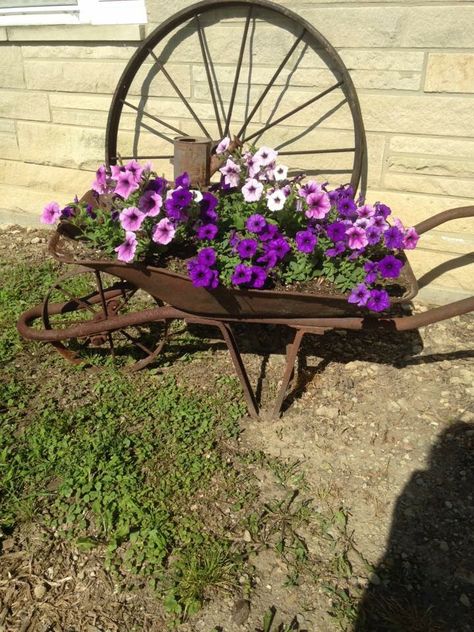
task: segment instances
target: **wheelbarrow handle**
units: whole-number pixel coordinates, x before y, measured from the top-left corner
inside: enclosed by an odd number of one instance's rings
[[[414,227],[417,233],[420,235],[440,225],[452,220],[469,217],[474,217],[474,206],[465,206],[461,207],[458,207],[446,210],[424,220]]]
[[[417,314],[407,317],[391,319],[397,330],[404,330],[413,329],[457,316],[474,311],[474,296],[469,298],[464,299],[444,305],[440,307],[430,309],[422,314]],[[452,220],[469,217],[474,217],[474,206],[464,206],[446,210],[435,215],[421,222],[414,227],[417,233],[421,235],[438,226]]]

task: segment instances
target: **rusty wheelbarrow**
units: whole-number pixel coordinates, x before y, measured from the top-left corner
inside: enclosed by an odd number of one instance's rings
[[[106,161],[109,166],[122,159],[151,159],[165,170],[170,160],[174,162],[175,174],[188,170],[194,183],[204,188],[220,162],[214,151],[218,140],[229,134],[236,144],[255,142],[272,145],[289,161],[302,160],[307,175],[347,174],[354,189],[364,192],[367,157],[365,134],[357,94],[348,72],[334,47],[309,23],[291,11],[266,0],[206,0],[176,13],[147,37],[126,66],[113,97],[106,130]],[[79,270],[66,275],[55,284],[42,303],[26,311],[18,321],[18,330],[25,339],[49,342],[70,361],[79,362],[77,347],[107,343],[114,354],[113,335],[118,333],[144,354],[132,367],[138,369],[153,362],[165,346],[170,322],[176,320],[218,328],[227,346],[244,393],[250,415],[258,417],[258,406],[232,329],[238,323],[284,325],[293,331],[293,341],[287,346],[286,365],[281,386],[273,406],[273,415],[279,415],[304,334],[322,334],[331,329],[407,331],[474,310],[474,296],[415,315],[365,316],[342,295],[219,288],[215,290],[194,287],[188,278],[159,267],[99,259],[77,258],[64,247],[76,236],[69,225],[63,222],[50,240],[49,251],[60,263],[81,265]],[[292,93],[292,106],[282,110],[290,77],[301,71],[301,61],[307,53],[314,54],[328,75],[320,81],[323,89],[309,96],[307,86]],[[339,130],[335,130],[335,141],[330,141],[327,128],[320,135],[319,126],[344,107],[352,134],[353,144],[341,147]],[[257,49],[267,55],[261,89],[250,107],[256,33],[261,29],[268,48]],[[451,220],[474,216],[474,205],[444,211],[419,223],[415,228],[420,235]],[[407,261],[403,276],[404,293],[393,301],[394,307],[408,305],[419,287]],[[96,288],[79,296],[65,286],[79,274],[91,274]],[[194,78],[190,89],[182,87],[182,59],[190,62]],[[152,307],[131,309],[138,290],[146,292],[153,301]],[[298,148],[298,140],[316,131],[315,149]],[[151,327],[156,339],[144,341],[136,332],[141,327]],[[280,94],[274,99],[269,116],[264,116],[264,104],[279,86]],[[157,77],[162,83],[163,102],[151,86]],[[242,33],[235,49],[223,37]],[[269,42],[288,46],[279,58]],[[212,31],[223,29],[216,41],[221,44],[212,48]],[[104,275],[111,275],[118,280],[107,286]],[[268,61],[276,59],[276,70],[270,69]],[[276,30],[277,38],[270,39],[269,28]],[[171,93],[173,110],[166,107]],[[291,126],[281,136],[282,124]],[[189,127],[188,133],[182,129],[184,120]],[[224,81],[216,79],[220,68]],[[169,154],[169,144],[174,146],[174,154]],[[242,94],[246,95],[246,105],[242,106]],[[350,163],[340,164],[339,159],[348,159]],[[325,156],[330,164],[322,165]]]

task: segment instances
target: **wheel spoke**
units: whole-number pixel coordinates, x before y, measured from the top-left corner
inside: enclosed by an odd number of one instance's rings
[[[241,67],[246,44],[247,38],[250,22],[252,15],[252,6],[250,6],[247,16],[244,29],[236,70],[232,91],[230,99],[229,107],[223,136],[227,136],[229,132],[230,124],[233,108],[235,98],[239,80]]]
[[[179,88],[161,61],[157,57],[153,51],[150,48],[149,51],[150,55],[154,58],[156,63],[158,67],[162,72],[181,100],[185,106],[191,114],[198,125],[207,138],[211,139],[212,138],[206,128],[197,115],[194,110],[191,106],[188,101]],[[188,133],[184,135],[189,136]]]
[[[146,124],[141,121],[139,121],[139,125],[151,133],[174,145],[174,140],[168,137],[164,134]]]
[[[207,56],[206,47],[206,43],[205,34],[201,26],[199,15],[196,16],[197,27],[201,51],[205,68],[212,100],[215,114],[220,136],[221,139],[224,136],[216,99],[216,97],[214,89],[214,85],[209,66],[209,61]]]
[[[289,151],[278,151],[279,156],[302,155],[324,154],[337,153],[347,153],[356,151],[356,148],[336,148],[332,149],[313,149],[309,150]],[[274,149],[278,150],[278,146]]]
[[[257,101],[249,115],[247,117],[244,123],[238,132],[237,136],[239,139],[245,131],[259,107],[274,84],[274,83],[301,41],[305,33],[305,29],[304,28],[301,34],[293,44],[287,53],[272,77]]]
[[[269,129],[279,124],[288,118],[330,93],[342,85],[343,81],[341,80],[329,88],[323,91],[314,97],[308,100],[301,105],[297,107],[275,120],[269,123],[256,132],[246,137],[242,142],[244,143],[262,134]]]
[[[137,156],[121,156],[122,161],[123,160],[140,159],[150,159],[159,160],[172,159],[175,157],[172,155],[139,155],[141,156],[135,155]],[[118,157],[114,157],[115,161]]]
[[[96,316],[96,310],[92,306],[92,305],[85,300],[79,297],[74,296],[72,293],[59,284],[57,284],[55,289],[61,290],[67,298],[68,298],[73,302],[75,302],[82,306]]]
[[[190,136],[187,134],[178,128],[149,113],[144,110],[141,110],[136,106],[125,100],[123,100],[123,104],[131,108],[141,114],[157,122],[171,130],[176,132],[184,136]]]

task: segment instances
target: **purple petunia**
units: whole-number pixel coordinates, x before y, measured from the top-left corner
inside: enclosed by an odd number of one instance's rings
[[[216,253],[214,249],[210,247],[201,249],[198,253],[197,258],[198,263],[209,267],[213,266],[216,262]]]
[[[347,195],[344,195],[337,200],[336,205],[338,211],[341,216],[349,218],[354,216],[357,210],[356,204],[352,198]]]
[[[115,248],[117,255],[118,260],[123,261],[128,263],[133,260],[137,246],[137,241],[136,237],[134,233],[130,231],[126,231],[125,240],[122,244]]]
[[[239,255],[242,259],[251,259],[255,254],[257,250],[258,245],[256,239],[242,239],[237,245],[237,251]]]
[[[357,304],[359,306],[365,306],[370,296],[370,293],[368,289],[365,284],[361,283],[352,289],[351,293],[348,298],[349,303]]]
[[[382,216],[385,220],[391,213],[391,209],[387,206],[384,204],[380,203],[376,203],[375,206],[375,211],[377,216]]]
[[[366,234],[367,240],[369,245],[373,245],[378,244],[380,240],[382,235],[382,231],[374,225],[369,225],[366,230]]]
[[[378,275],[378,266],[377,262],[367,261],[364,265],[364,271],[366,272],[365,281],[366,283],[371,284],[376,282]]]
[[[165,193],[166,193],[167,183],[166,179],[158,177],[149,181],[146,187],[146,191],[154,191],[164,197]]]
[[[265,270],[257,266],[251,266],[251,274],[250,287],[257,289],[261,289],[265,284],[267,278],[267,274]]]
[[[389,308],[390,304],[389,294],[384,290],[378,290],[374,289],[370,291],[370,296],[367,302],[366,306],[372,311],[379,312]]]
[[[190,175],[186,172],[184,172],[176,178],[175,183],[175,187],[178,188],[180,187],[187,188],[190,186],[191,182]]]
[[[197,235],[198,239],[203,240],[213,240],[216,236],[218,232],[218,228],[216,225],[207,223],[201,226],[197,229]]]
[[[325,255],[332,258],[337,256],[343,253],[345,249],[345,244],[342,242],[336,242],[334,246],[335,247],[330,248],[325,251]]]
[[[188,218],[186,211],[178,205],[170,198],[165,201],[165,210],[168,217],[177,223],[184,223]]]
[[[342,241],[344,239],[346,232],[346,225],[342,222],[335,222],[328,225],[327,228],[327,234],[330,239],[334,242]]]
[[[402,248],[403,244],[403,239],[404,235],[396,226],[392,226],[384,232],[384,236],[385,244],[387,248],[394,249],[398,249]]]
[[[286,240],[282,237],[275,239],[270,241],[266,246],[266,252],[273,251],[277,256],[280,260],[284,258],[289,251],[291,250],[290,246]]]
[[[378,263],[378,269],[382,278],[398,278],[404,263],[392,255],[388,255],[381,259]]]
[[[270,250],[257,259],[257,263],[265,264],[263,265],[267,271],[275,267],[278,263],[278,257],[275,251]]]
[[[159,214],[161,207],[162,209],[163,201],[161,195],[154,191],[151,190],[144,193],[144,194],[140,199],[138,205],[139,209],[146,215],[150,217],[154,217]]]
[[[246,221],[246,227],[248,231],[257,234],[261,233],[265,229],[267,225],[265,218],[259,214],[252,214]]]
[[[139,230],[145,218],[145,214],[136,207],[129,207],[122,210],[119,216],[120,222],[123,229],[127,231],[135,231]]]
[[[210,287],[215,279],[215,271],[204,265],[196,262],[188,264],[188,272],[194,286],[197,287]]]
[[[231,278],[231,280],[234,285],[242,285],[250,282],[252,278],[252,268],[244,264],[238,264],[235,268]]]
[[[265,228],[259,235],[259,237],[261,241],[270,241],[277,238],[279,234],[278,226],[274,224],[267,224]]]
[[[175,204],[183,208],[187,207],[193,201],[193,196],[191,192],[186,188],[179,188],[175,189],[171,195],[171,197]]]
[[[317,238],[313,232],[308,230],[297,232],[295,237],[296,245],[298,250],[305,253],[309,253],[313,252],[317,242]]]

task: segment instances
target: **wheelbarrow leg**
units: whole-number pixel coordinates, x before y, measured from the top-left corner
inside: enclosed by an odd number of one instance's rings
[[[249,381],[248,376],[235,340],[231,327],[226,323],[218,322],[213,324],[217,326],[221,332],[230,353],[234,366],[242,387],[250,416],[258,419],[258,408],[254,393]]]
[[[287,392],[290,381],[293,377],[296,359],[301,345],[302,340],[305,334],[310,333],[322,335],[328,329],[324,328],[318,327],[307,328],[301,327],[296,329],[293,341],[287,345],[286,356],[286,366],[282,381],[271,415],[275,418],[279,418],[281,414],[281,408]]]

